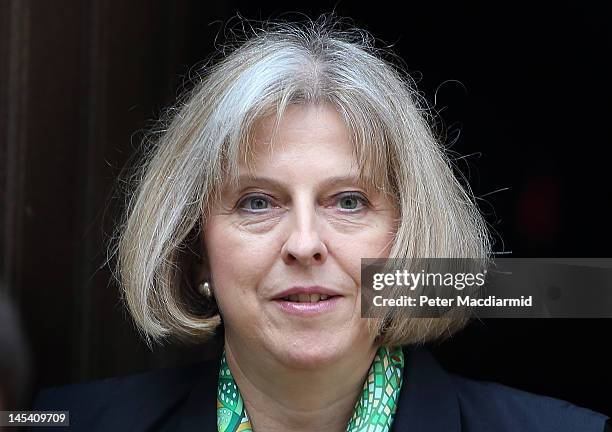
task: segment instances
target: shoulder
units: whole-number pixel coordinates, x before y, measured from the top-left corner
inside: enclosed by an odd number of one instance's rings
[[[172,368],[166,368],[127,376],[110,378],[94,381],[44,389],[37,396],[33,404],[32,410],[54,410],[69,411],[69,419],[72,430],[100,431],[105,430],[147,430],[161,424],[189,395],[195,384],[203,379],[214,379],[218,370],[215,361],[206,361]]]
[[[518,431],[533,432],[604,432],[607,416],[562,400],[528,392],[497,383],[471,379],[446,371],[429,350],[418,346],[404,347],[405,360],[404,375],[394,427],[395,431],[414,430],[433,432],[443,430],[447,432],[514,432]]]
[[[587,432],[603,432],[607,416],[583,407],[575,405],[563,400],[528,392],[497,383],[470,379],[453,374],[449,374],[454,385],[457,390],[457,398],[460,409],[462,423],[466,424],[467,431],[514,431],[518,430],[540,432],[582,431]]]

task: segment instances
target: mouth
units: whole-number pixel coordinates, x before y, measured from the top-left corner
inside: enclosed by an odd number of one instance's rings
[[[276,299],[278,300],[301,303],[316,303],[329,300],[329,299],[334,297],[338,297],[338,296],[322,294],[294,294]]]
[[[335,290],[322,286],[315,285],[311,286],[296,286],[279,293],[275,296],[274,300],[299,303],[316,303],[329,300],[332,298],[342,296]]]
[[[285,312],[291,314],[301,316],[310,316],[332,311],[337,309],[341,303],[340,301],[343,296],[334,290],[319,286],[310,286],[308,287],[300,286],[298,287],[293,287],[285,291],[278,294],[274,299],[275,303]]]

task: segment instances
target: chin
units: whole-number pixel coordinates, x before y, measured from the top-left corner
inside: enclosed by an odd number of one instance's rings
[[[351,346],[346,345],[346,339],[340,340],[334,338],[308,337],[306,338],[298,338],[287,341],[285,347],[279,347],[278,354],[282,362],[286,364],[290,368],[306,370],[313,370],[323,368],[335,363],[344,356],[350,355],[351,350]]]
[[[341,355],[323,347],[320,349],[315,349],[311,348],[307,350],[291,350],[283,355],[286,360],[287,366],[294,369],[307,370],[309,371],[324,368],[331,364],[335,363]]]

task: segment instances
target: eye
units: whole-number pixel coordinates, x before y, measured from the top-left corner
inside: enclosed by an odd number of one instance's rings
[[[252,195],[244,197],[238,204],[237,207],[241,209],[246,211],[255,213],[259,212],[263,210],[267,210],[270,206],[269,197],[262,195]]]
[[[338,200],[339,204],[342,210],[346,210],[354,212],[358,212],[369,205],[368,200],[361,194],[352,192],[338,196]]]
[[[365,208],[369,206],[369,201],[360,193],[351,192],[337,196],[338,208],[347,213],[356,213],[361,211]],[[271,198],[265,195],[248,195],[240,200],[236,207],[240,209],[252,213],[262,213],[271,208]]]

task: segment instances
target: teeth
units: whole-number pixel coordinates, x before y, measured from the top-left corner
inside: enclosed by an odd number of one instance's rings
[[[293,294],[282,298],[282,300],[294,302],[314,303],[326,300],[331,296],[322,294],[318,294]]]

